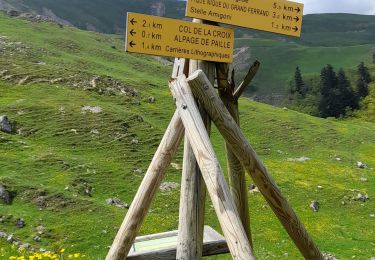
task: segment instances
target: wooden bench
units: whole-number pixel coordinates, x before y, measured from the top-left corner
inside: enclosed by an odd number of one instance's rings
[[[176,252],[178,236],[178,231],[170,231],[172,232],[167,232],[137,237],[134,244],[133,244],[128,256],[126,259],[135,260],[157,260],[161,259],[166,260],[176,260]],[[228,247],[224,237],[217,232],[212,228],[208,226],[204,226],[204,234],[203,249],[202,256],[208,256],[229,253]]]

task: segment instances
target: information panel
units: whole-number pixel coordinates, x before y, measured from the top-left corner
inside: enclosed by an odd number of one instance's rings
[[[286,35],[300,37],[302,24],[303,9],[304,5],[302,4],[289,1],[271,0],[188,0],[186,12],[186,16],[233,25]]]
[[[155,55],[160,56],[171,56],[181,58],[185,58],[218,62],[231,63],[233,59],[234,37],[234,31],[233,29],[184,21],[159,17],[133,13],[127,13],[127,20],[126,45],[126,51],[131,52]]]

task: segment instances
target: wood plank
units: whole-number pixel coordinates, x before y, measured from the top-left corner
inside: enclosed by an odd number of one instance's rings
[[[228,253],[229,251],[225,238],[215,231],[215,230],[208,226],[204,226],[204,240],[202,254],[204,256],[209,256]],[[129,260],[155,260],[159,259],[168,260],[172,260],[176,259],[176,246],[172,246],[143,252],[139,252],[131,251],[126,259]],[[134,243],[140,242],[160,239],[170,237],[178,237],[178,230],[167,232],[137,237]]]
[[[157,150],[133,201],[119,230],[107,255],[105,260],[123,260],[127,256],[132,244],[149,209],[151,203],[156,193],[165,174],[166,170],[169,166],[177,150],[183,136],[184,128],[178,112],[176,112],[173,117]]]
[[[185,136],[184,147],[184,153],[180,200],[179,223],[179,232],[177,250],[177,259],[182,260],[199,260],[202,255],[203,233],[206,190],[204,181],[202,177],[189,141]],[[189,75],[200,69],[206,73],[211,81],[214,82],[215,72],[215,67],[214,63],[210,62],[194,60],[190,60],[189,66]],[[209,134],[210,133],[211,123],[209,117],[203,108],[200,112]],[[193,19],[193,22],[198,23],[205,23],[204,21],[197,19]]]
[[[185,129],[185,133],[188,138],[205,182],[214,207],[233,259],[244,259],[248,260],[255,259],[253,255],[252,250],[248,241],[246,233],[243,227],[233,200],[230,194],[229,188],[224,178],[222,170],[212,147],[209,136],[207,132],[200,114],[196,103],[184,76],[180,76],[177,80],[171,81],[170,86],[173,95],[176,100],[176,105],[184,125]]]
[[[303,225],[298,218],[286,199],[282,194],[280,190],[266,168],[253,149],[234,120],[216,92],[214,88],[202,71],[198,71],[189,78],[188,82],[192,90],[197,98],[206,109],[213,121],[224,138],[230,146],[237,157],[241,162],[254,181],[276,215],[302,254],[307,259],[323,259],[323,256]],[[181,82],[183,77],[179,77]]]
[[[245,172],[241,163],[235,155],[227,142],[225,142],[225,146],[227,158],[227,162],[229,181],[230,190],[243,225],[251,246],[253,247],[250,223],[250,219],[248,201],[248,190],[246,184]],[[240,126],[238,99],[234,98],[235,85],[233,77],[229,83],[228,79],[230,65],[225,63],[216,63],[216,68],[219,93],[221,99],[237,124]]]

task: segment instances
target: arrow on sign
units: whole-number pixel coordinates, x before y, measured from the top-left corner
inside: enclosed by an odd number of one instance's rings
[[[130,32],[130,33],[133,37],[136,33],[133,28]]]
[[[295,33],[296,32],[299,30],[298,27],[295,26],[293,29]]]
[[[297,23],[300,19],[300,18],[296,16],[297,17],[293,18]]]
[[[133,48],[136,44],[132,41],[129,43],[130,47],[132,47]]]
[[[298,7],[294,9],[297,11],[298,14],[301,10],[300,7]]]
[[[130,21],[132,25],[136,24],[137,22],[137,20],[136,22],[134,18],[133,17]]]

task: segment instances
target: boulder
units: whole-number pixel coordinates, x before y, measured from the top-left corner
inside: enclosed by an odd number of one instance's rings
[[[0,131],[11,134],[15,132],[15,123],[10,121],[6,115],[2,115],[1,117],[0,115]]]
[[[0,201],[4,201],[2,202],[9,205],[10,204],[11,204],[12,199],[11,192],[8,191],[5,186],[1,185],[0,186]]]

